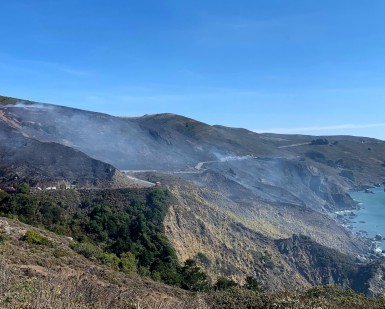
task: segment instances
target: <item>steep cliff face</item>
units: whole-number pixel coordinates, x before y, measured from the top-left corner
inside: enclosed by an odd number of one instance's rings
[[[358,268],[352,257],[341,253],[336,250],[325,247],[311,240],[310,237],[293,235],[291,238],[275,241],[279,251],[284,257],[286,262],[293,266],[311,285],[326,285],[335,284],[346,287],[350,286],[353,281]]]
[[[370,297],[376,297],[384,295],[385,287],[385,260],[378,260],[362,266],[361,264],[352,284],[352,288],[359,292],[369,296]]]
[[[202,196],[210,196],[210,199],[230,207],[232,203],[224,198],[204,189],[187,187],[182,185],[169,188],[176,198],[175,203],[171,206],[164,222],[166,234],[175,249],[180,261],[192,258],[196,259],[214,279],[220,276],[226,276],[243,283],[247,275],[256,276],[268,289],[279,290],[291,285],[296,286],[308,286],[306,281],[292,272],[290,267],[283,260],[275,248],[271,239],[243,225],[238,218],[224,208],[220,208],[216,203],[210,202]]]
[[[285,222],[291,222],[288,217],[275,221],[272,208],[268,209],[261,204],[258,210],[261,217],[254,217],[239,215],[240,211],[234,211],[240,206],[225,196],[206,188],[180,183],[169,187],[176,200],[170,208],[165,220],[166,235],[175,248],[180,261],[193,258],[199,261],[212,277],[228,276],[242,283],[247,275],[255,276],[267,288],[272,290],[293,289],[297,287],[308,287],[312,285],[329,284],[347,285],[351,283],[357,268],[351,256],[319,244],[304,236],[290,236],[293,232]],[[311,224],[305,220],[312,220],[320,222],[318,228],[312,223],[312,235],[326,245],[340,249],[344,247],[346,252],[358,252],[365,247],[356,247],[357,243],[350,241],[348,236],[343,229],[331,231],[324,228],[328,221],[332,227],[331,219],[320,215],[313,211],[299,208],[296,223],[300,222],[301,217],[303,227]],[[284,206],[279,210],[284,213]]]

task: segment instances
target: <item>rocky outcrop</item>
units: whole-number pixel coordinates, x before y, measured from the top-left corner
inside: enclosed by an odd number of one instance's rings
[[[336,284],[346,286],[352,282],[352,278],[356,273],[357,266],[350,255],[341,253],[335,249],[331,249],[312,240],[306,236],[296,236],[290,237],[281,229],[273,223],[272,219],[243,216],[236,210],[239,206],[231,200],[217,192],[189,184],[180,183],[169,187],[176,201],[171,206],[164,222],[166,234],[169,240],[173,245],[181,262],[191,258],[200,260],[200,256],[205,256],[205,263],[201,264],[212,277],[226,276],[242,283],[246,276],[256,276],[265,287],[272,290],[293,289],[297,287],[308,287],[312,285],[329,284]],[[319,217],[321,221],[319,230],[313,230],[313,235],[320,233],[321,225],[324,230],[325,243],[340,249],[342,245],[349,237],[342,241],[343,233],[336,231],[334,235],[324,228],[328,219]],[[307,214],[302,208],[298,213],[305,221],[307,216],[311,217],[311,213]],[[339,241],[332,244],[332,238]],[[260,204],[260,214],[264,213]],[[279,234],[281,239],[275,239]]]
[[[279,251],[282,253],[286,261],[294,267],[301,275],[305,277],[307,281],[313,285],[327,285],[334,284],[345,287],[350,286],[357,271],[358,267],[352,257],[343,254],[334,249],[331,249],[321,245],[311,240],[309,237],[301,235],[293,235],[292,238],[275,241]]]
[[[374,261],[366,265],[361,265],[351,285],[353,289],[370,297],[384,296],[385,286],[385,260],[380,260]]]

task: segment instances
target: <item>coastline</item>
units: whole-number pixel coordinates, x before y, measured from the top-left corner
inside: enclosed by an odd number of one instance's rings
[[[370,195],[372,199],[376,194],[381,193],[385,194],[383,185],[379,186],[362,188],[358,191],[352,191],[348,192],[356,204],[357,207],[353,208],[334,212],[335,219],[353,236],[365,239],[368,243],[368,253],[363,257],[357,257],[363,262],[368,259],[373,260],[380,259],[385,257],[385,237],[383,238],[385,234],[385,221],[382,229],[380,226],[376,231],[373,228],[373,224],[365,218],[369,214],[373,215],[378,209],[369,206],[371,202],[365,201],[366,195]],[[382,212],[385,214],[385,204]],[[367,210],[373,210],[372,214]]]

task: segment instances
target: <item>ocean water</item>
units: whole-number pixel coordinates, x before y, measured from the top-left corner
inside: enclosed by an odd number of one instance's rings
[[[359,233],[365,237],[374,238],[377,233],[385,237],[385,196],[384,187],[379,187],[368,190],[374,193],[356,192],[350,192],[350,196],[355,200],[359,202],[360,208],[359,210],[354,210],[355,217],[350,217],[350,222],[351,228],[354,233]],[[385,249],[385,240],[383,240],[377,244],[383,249]]]

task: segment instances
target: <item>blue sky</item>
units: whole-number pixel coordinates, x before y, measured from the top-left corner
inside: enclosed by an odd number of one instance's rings
[[[10,96],[126,116],[170,112],[180,114],[211,124],[219,124],[262,132],[317,134],[346,134],[376,137],[385,140],[385,17],[385,0],[362,1],[354,0],[255,0],[251,1],[203,0],[126,0],[64,0],[13,0],[0,2],[0,35],[2,39],[0,50],[0,94]]]

